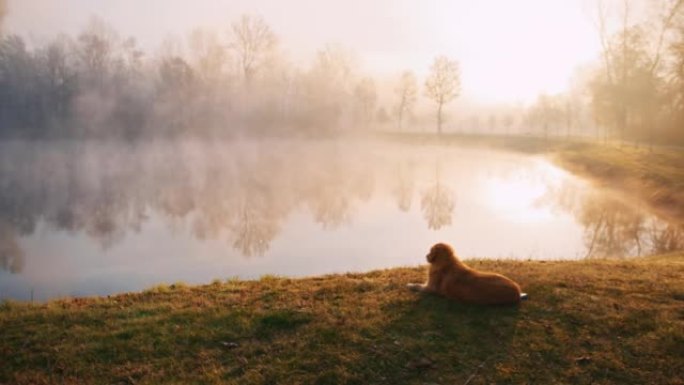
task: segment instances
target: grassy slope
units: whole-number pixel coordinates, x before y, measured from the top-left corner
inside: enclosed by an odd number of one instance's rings
[[[684,150],[665,149],[661,148],[650,151],[644,148],[640,148],[583,144],[583,145],[566,145],[556,150],[555,158],[561,165],[570,170],[590,177],[601,184],[624,191],[631,192],[638,198],[646,202],[661,214],[684,223]]]
[[[517,308],[463,306],[432,296],[422,296],[408,291],[404,284],[424,279],[424,269],[400,269],[304,279],[265,278],[259,281],[231,281],[198,287],[160,287],[147,292],[102,298],[62,300],[40,305],[6,303],[0,310],[0,383],[23,384],[60,383],[201,383],[262,384],[415,383],[464,384],[473,374],[469,384],[511,383],[684,384],[684,254],[631,261],[530,262],[472,261],[477,268],[500,271],[519,281],[532,298]]]

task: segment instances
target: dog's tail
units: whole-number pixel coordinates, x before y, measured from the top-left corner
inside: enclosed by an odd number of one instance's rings
[[[528,294],[526,293],[521,293],[520,295],[520,299],[521,301],[528,300]]]

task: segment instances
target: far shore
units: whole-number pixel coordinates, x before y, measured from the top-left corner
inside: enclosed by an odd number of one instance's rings
[[[408,143],[425,143],[449,145],[465,145],[487,147],[532,154],[543,154],[564,169],[588,179],[602,187],[609,188],[644,202],[658,215],[684,225],[684,148],[663,146],[651,146],[644,144],[623,143],[615,141],[605,143],[587,138],[541,137],[513,135],[441,134],[413,133],[383,133],[378,136],[390,140]]]

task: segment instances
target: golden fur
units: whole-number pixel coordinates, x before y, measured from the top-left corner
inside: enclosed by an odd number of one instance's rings
[[[467,266],[457,258],[451,246],[444,243],[439,243],[432,247],[426,257],[430,265],[427,283],[423,285],[419,284],[409,284],[409,288],[419,291],[438,294],[453,300],[460,302],[473,304],[492,305],[517,304],[521,299],[521,291],[519,285],[510,279],[500,274],[478,271]]]

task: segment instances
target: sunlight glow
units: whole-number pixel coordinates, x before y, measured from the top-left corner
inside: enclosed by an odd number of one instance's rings
[[[557,93],[565,90],[572,75],[578,66],[594,59],[598,55],[599,46],[596,34],[579,1],[557,1],[527,0],[514,2],[489,0],[471,3],[459,10],[466,13],[460,23],[448,24],[443,34],[455,37],[453,54],[462,64],[464,92],[476,98],[494,102],[509,101],[532,102],[539,93]]]
[[[537,204],[546,192],[547,188],[541,183],[530,183],[530,181],[521,179],[491,179],[486,181],[484,190],[483,199],[486,205],[503,217],[515,222],[522,223],[540,222],[554,219],[549,207],[541,207]]]
[[[286,2],[267,0],[237,1],[223,0],[150,0],[143,2],[132,0],[64,0],[57,3],[38,0],[10,0],[11,11],[7,20],[9,30],[43,39],[61,33],[78,34],[91,15],[100,15],[124,36],[134,36],[146,51],[154,53],[168,36],[183,37],[199,26],[225,34],[232,18],[243,13],[263,16],[276,33],[293,62],[309,63],[320,48],[330,43],[339,44],[352,50],[358,55],[362,69],[376,76],[392,76],[410,69],[424,78],[435,56],[446,55],[460,62],[462,75],[462,98],[485,102],[532,102],[540,92],[555,93],[564,90],[576,67],[598,58],[599,43],[584,0],[519,0],[445,1],[379,0],[371,2],[360,0],[313,2],[306,0],[293,0]],[[150,24],[148,15],[155,13],[154,24]]]

